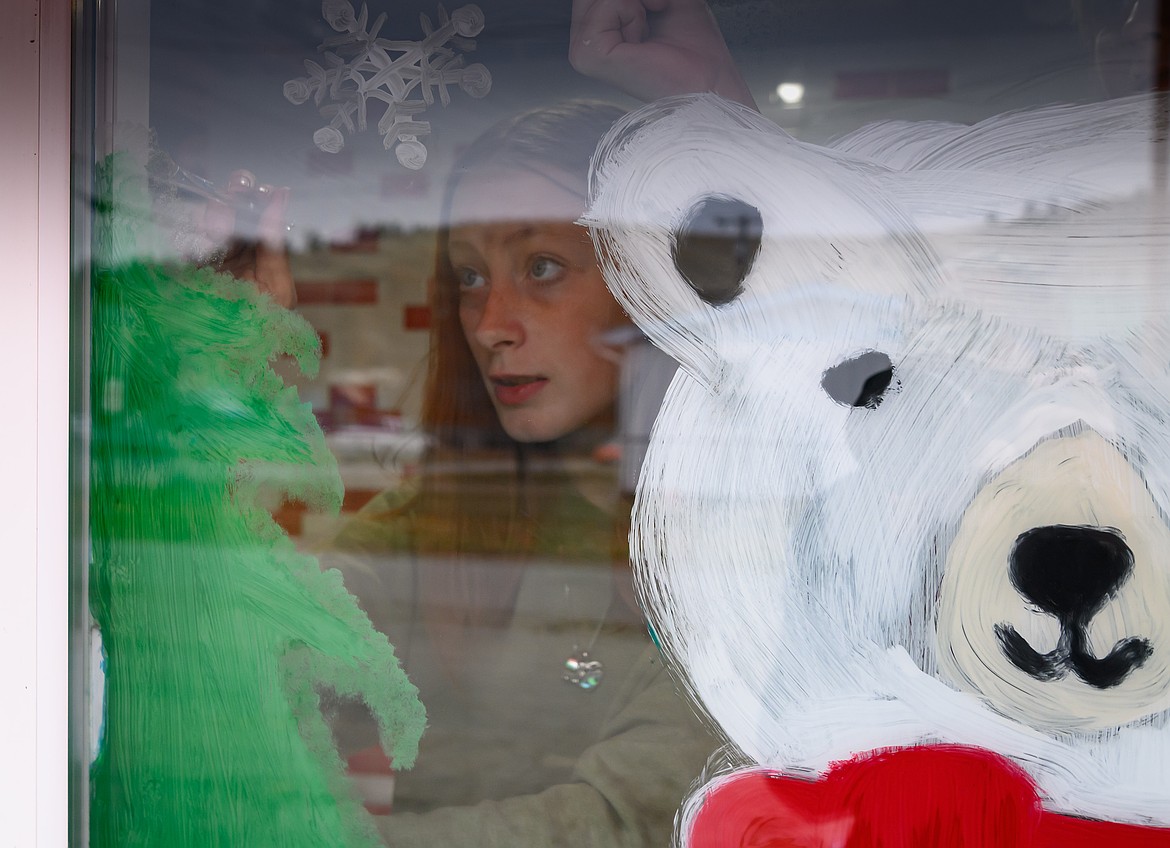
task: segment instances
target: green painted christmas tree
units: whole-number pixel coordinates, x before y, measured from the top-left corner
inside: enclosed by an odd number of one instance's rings
[[[151,241],[145,171],[124,154],[111,157],[100,171],[92,300],[91,610],[102,634],[105,655],[105,712],[101,746],[91,772],[91,844],[97,848],[245,846],[354,846],[379,844],[370,820],[349,793],[341,761],[318,703],[321,689],[364,699],[381,725],[383,746],[399,769],[412,764],[424,722],[423,710],[387,639],[374,630],[335,571],[322,572],[313,558],[300,553],[258,501],[270,489],[336,511],[341,498],[340,476],[310,409],[271,369],[272,358],[288,353],[309,373],[317,367],[318,341],[309,325],[242,282],[207,269],[167,266],[138,259]]]

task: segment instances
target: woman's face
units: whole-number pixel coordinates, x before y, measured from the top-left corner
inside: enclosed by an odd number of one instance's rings
[[[458,183],[452,202],[449,253],[459,291],[459,315],[462,328],[504,430],[519,442],[538,442],[559,439],[607,415],[614,404],[618,381],[618,359],[604,336],[626,319],[606,288],[586,229],[573,223],[583,210],[581,181],[549,169],[546,176],[525,169],[505,168],[471,172]]]

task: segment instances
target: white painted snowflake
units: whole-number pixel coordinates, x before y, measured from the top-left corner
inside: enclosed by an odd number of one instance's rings
[[[481,63],[464,66],[461,53],[475,49],[473,37],[483,31],[484,17],[479,7],[469,4],[456,9],[450,16],[439,5],[437,29],[426,14],[419,15],[424,37],[421,41],[391,40],[378,37],[387,15],[380,14],[367,31],[368,9],[364,2],[357,16],[349,0],[322,0],[322,16],[339,35],[326,38],[318,48],[324,55],[325,67],[309,58],[304,63],[309,76],[286,81],[283,91],[287,100],[299,105],[311,98],[330,123],[314,132],[313,141],[323,152],[336,153],[344,147],[343,129],[350,133],[365,130],[371,101],[386,104],[377,125],[386,149],[394,148],[399,163],[415,171],[424,165],[428,151],[419,138],[431,133],[430,123],[419,118],[435,101],[435,91],[443,106],[450,105],[449,85],[455,85],[474,98],[484,97],[491,88],[491,75]]]

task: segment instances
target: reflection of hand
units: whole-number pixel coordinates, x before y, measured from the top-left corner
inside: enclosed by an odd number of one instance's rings
[[[1107,21],[1096,33],[1094,48],[1098,72],[1110,97],[1121,97],[1148,91],[1153,87],[1159,35],[1158,4],[1147,0],[1131,0],[1127,10],[1122,6],[1125,16],[1120,22]]]
[[[715,21],[704,0],[574,0],[570,38],[569,59],[574,68],[582,73],[613,85],[642,100],[651,100],[673,94],[711,91],[756,109],[755,103],[743,78],[736,67]]]
[[[203,214],[202,226],[205,236],[213,242],[227,244],[226,254],[217,264],[217,268],[240,279],[252,281],[261,292],[267,293],[280,305],[290,309],[296,303],[296,294],[285,243],[287,207],[290,189],[257,184],[256,179],[249,171],[233,171],[226,192],[230,201],[209,200]],[[240,220],[249,211],[257,216],[253,223]]]

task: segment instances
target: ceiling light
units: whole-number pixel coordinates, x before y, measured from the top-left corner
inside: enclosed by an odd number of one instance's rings
[[[796,82],[781,82],[776,89],[776,94],[782,103],[788,106],[795,106],[802,103],[804,96],[804,87],[802,83]]]

